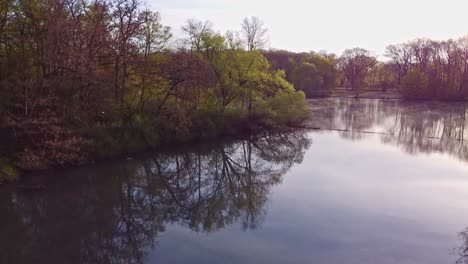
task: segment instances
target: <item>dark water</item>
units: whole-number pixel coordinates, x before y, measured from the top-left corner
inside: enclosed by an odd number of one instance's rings
[[[0,188],[0,263],[310,263],[457,263],[468,263],[460,255],[467,246],[468,236],[463,232],[468,225],[468,149],[465,140],[468,136],[465,104],[409,103],[395,101],[322,99],[311,101],[313,120],[307,126],[323,130],[308,130],[279,134],[264,134],[237,141],[188,147],[169,153],[152,154],[130,160],[107,163],[92,167],[57,171],[33,175],[17,185]]]

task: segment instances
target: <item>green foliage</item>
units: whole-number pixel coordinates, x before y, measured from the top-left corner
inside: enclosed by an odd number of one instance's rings
[[[193,122],[192,135],[197,138],[212,138],[224,135],[234,135],[241,132],[240,129],[245,128],[246,123],[248,119],[248,115],[246,111],[238,107],[229,107],[223,112],[217,111],[219,110],[213,108],[205,109],[198,111],[193,118]]]
[[[0,91],[0,112],[9,118],[0,124],[8,131],[15,131],[14,148],[5,151],[10,157],[20,157],[14,162],[23,168],[34,169],[60,165],[78,165],[96,158],[104,158],[137,151],[171,142],[184,142],[195,139],[237,134],[253,127],[275,127],[296,123],[304,119],[305,101],[303,93],[296,93],[293,85],[285,79],[287,72],[272,68],[268,60],[257,49],[258,43],[245,50],[236,34],[230,32],[224,36],[214,31],[208,22],[189,21],[184,30],[188,36],[182,43],[188,43],[187,49],[172,51],[167,49],[171,35],[170,28],[162,25],[159,14],[143,9],[144,4],[139,1],[125,0],[72,1],[65,5],[57,5],[56,1],[36,0],[32,1],[12,1],[6,20],[8,31],[0,31],[0,87],[8,87],[8,92]],[[322,73],[331,70],[329,61],[319,56],[310,55],[296,62],[312,65],[314,77],[304,89],[314,86],[326,87],[329,78]]]
[[[428,82],[429,84],[428,78],[423,72],[413,69],[408,72],[402,79],[401,90],[405,97],[413,99],[423,99],[428,97]]]
[[[18,178],[19,174],[18,170],[17,170],[9,159],[2,157],[0,157],[0,183],[5,182],[3,181],[10,182],[14,181]]]
[[[270,119],[272,123],[276,126],[295,126],[299,125],[306,120],[310,118],[310,109],[307,103],[305,94],[301,91],[297,92],[280,93],[276,96],[272,98],[268,101],[268,105],[270,112]]]
[[[94,158],[101,159],[119,156],[129,153],[133,153],[145,150],[151,147],[152,145],[146,138],[151,135],[153,142],[154,138],[157,134],[148,133],[152,126],[147,126],[142,128],[146,130],[143,130],[131,128],[115,127],[96,127],[90,128],[83,132],[86,137],[92,139],[94,144],[92,153]]]
[[[324,54],[308,53],[301,53],[299,54],[281,51],[273,51],[264,53],[274,68],[280,70],[284,70],[286,74],[286,79],[292,83],[297,90],[303,91],[308,98],[328,96],[335,86],[337,75],[336,64],[333,56]]]

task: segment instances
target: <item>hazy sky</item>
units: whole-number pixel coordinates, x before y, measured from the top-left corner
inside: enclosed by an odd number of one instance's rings
[[[362,47],[370,50],[377,55],[382,55],[387,45],[399,43],[419,37],[427,37],[440,40],[451,38],[457,38],[468,33],[468,0],[319,0],[312,0],[308,1],[296,0],[277,1],[271,0],[147,0],[152,10],[161,12],[163,23],[172,27],[177,36],[180,32],[180,27],[189,18],[195,18],[201,20],[209,20],[215,25],[215,29],[223,33],[227,30],[240,30],[240,23],[245,16],[258,16],[264,21],[269,30],[269,48],[284,49],[294,51],[316,51],[325,50],[339,54],[346,48],[357,47]]]

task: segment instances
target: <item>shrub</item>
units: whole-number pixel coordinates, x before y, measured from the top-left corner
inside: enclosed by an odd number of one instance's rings
[[[195,137],[206,138],[210,138],[215,137],[221,135],[226,135],[234,134],[239,131],[239,128],[243,127],[247,121],[248,115],[246,111],[239,107],[235,106],[229,106],[224,111],[220,111],[217,107],[213,107],[201,109],[194,114],[193,120],[192,133]]]
[[[141,126],[137,128],[123,127],[101,127],[97,126],[86,130],[83,134],[85,137],[91,139],[93,143],[92,148],[93,156],[97,158],[108,158],[125,154],[131,152],[136,152],[144,150],[156,144],[158,134],[149,126]]]
[[[268,102],[270,113],[270,121],[277,126],[294,126],[299,124],[310,118],[310,110],[306,100],[305,95],[302,91],[297,92],[289,93],[280,93],[276,96],[272,98]]]
[[[418,70],[414,69],[411,70],[403,77],[401,85],[401,91],[405,97],[412,99],[424,99],[430,97],[428,86],[429,83],[428,78],[424,73]]]
[[[88,153],[89,141],[74,132],[64,120],[64,108],[58,103],[59,99],[52,97],[48,97],[38,101],[33,112],[28,115],[9,115],[6,121],[7,126],[16,131],[19,142],[28,144],[24,148],[19,149],[17,165],[21,168],[29,170],[44,169],[50,166],[61,165],[78,165],[87,162],[89,158]]]
[[[15,167],[12,164],[9,159],[8,159],[1,157],[0,158],[0,183],[5,182],[3,181],[10,182],[11,182],[17,179],[19,175],[19,173]]]

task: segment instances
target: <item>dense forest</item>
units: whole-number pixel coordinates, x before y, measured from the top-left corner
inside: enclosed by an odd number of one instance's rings
[[[159,13],[148,10],[142,2],[134,0],[0,0],[0,93],[1,129],[0,170],[3,178],[15,175],[15,167],[22,169],[40,169],[58,165],[77,165],[99,158],[109,157],[169,142],[184,142],[189,140],[241,133],[254,130],[283,127],[302,122],[309,114],[304,93],[296,92],[292,84],[285,80],[285,71],[273,69],[259,50],[265,45],[267,30],[260,19],[253,17],[242,20],[242,32],[228,32],[223,35],[215,31],[211,23],[191,19],[183,26],[184,36],[179,39],[174,38],[169,27],[163,25]]]

